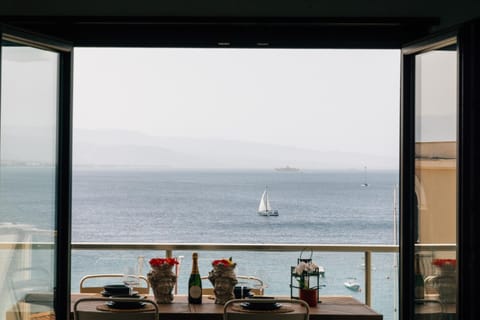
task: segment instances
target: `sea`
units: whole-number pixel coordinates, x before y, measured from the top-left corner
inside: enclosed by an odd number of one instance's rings
[[[164,170],[140,168],[82,168],[73,169],[72,198],[72,242],[173,243],[317,244],[395,244],[397,220],[394,203],[394,189],[398,183],[399,171],[369,170],[367,177],[368,186],[363,186],[365,175],[364,170],[314,171],[281,172],[273,170]],[[345,287],[344,282],[354,277],[364,290],[364,254],[343,252],[311,252],[307,245],[303,251],[293,252],[198,251],[200,272],[206,276],[211,269],[211,260],[231,257],[237,263],[236,274],[260,277],[266,284],[265,295],[290,295],[290,284],[297,284],[290,271],[299,258],[310,258],[325,269],[325,277],[320,277],[320,300],[322,295],[348,295],[365,302],[365,291],[354,292]],[[53,207],[54,183],[50,168],[2,168],[2,198],[11,200],[2,203],[2,214],[7,222],[31,223],[43,228],[38,212],[48,213]],[[78,292],[82,275],[100,273],[133,273],[146,274],[149,270],[148,259],[165,256],[165,251],[73,250],[71,266],[72,292]],[[383,315],[385,319],[397,319],[398,284],[397,259],[393,253],[373,253],[372,258],[372,308]],[[191,251],[172,252],[181,261],[177,289],[179,294],[186,294],[188,277],[191,270]],[[257,211],[262,193],[267,186],[272,207],[280,213],[277,217],[260,216]],[[8,216],[7,212],[18,212]]]

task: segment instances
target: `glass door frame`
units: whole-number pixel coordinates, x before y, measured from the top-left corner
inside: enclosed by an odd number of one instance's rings
[[[457,32],[454,31],[420,41],[402,48],[401,93],[400,138],[400,234],[399,259],[400,263],[399,276],[400,287],[399,302],[400,308],[399,319],[414,319],[414,268],[415,246],[416,239],[415,230],[416,221],[414,215],[409,213],[415,212],[415,138],[415,80],[415,59],[416,55],[457,43]]]
[[[478,231],[480,227],[480,208],[478,197],[480,190],[480,114],[480,18],[459,26],[451,30],[408,45],[402,48],[402,73],[400,150],[400,268],[399,272],[400,290],[400,319],[414,319],[414,258],[415,252],[414,217],[405,213],[413,212],[415,204],[414,200],[415,184],[414,178],[415,166],[415,55],[456,43],[458,58],[457,143],[457,271],[458,277],[457,282],[456,319],[469,320],[478,319],[478,289],[480,285],[480,275],[478,271],[480,256],[476,253],[480,247],[480,238]]]
[[[55,225],[56,231],[55,254],[54,307],[56,318],[69,320],[70,316],[70,255],[71,233],[71,174],[72,108],[72,77],[73,45],[65,41],[45,36],[2,24],[0,28],[1,39],[18,44],[55,52],[59,54],[58,77],[58,92],[57,123],[57,156],[55,203]],[[2,53],[0,48],[0,58]]]

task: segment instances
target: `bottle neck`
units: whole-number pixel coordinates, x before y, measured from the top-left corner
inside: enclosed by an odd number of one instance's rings
[[[191,273],[194,274],[199,274],[198,263],[198,257],[195,253],[193,256],[192,271]]]

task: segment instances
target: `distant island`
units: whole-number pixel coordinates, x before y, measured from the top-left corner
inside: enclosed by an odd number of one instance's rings
[[[275,168],[275,171],[286,172],[297,172],[301,170],[298,168],[291,167],[287,165],[288,166],[277,168]]]

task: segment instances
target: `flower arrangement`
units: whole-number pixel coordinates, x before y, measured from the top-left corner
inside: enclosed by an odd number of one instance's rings
[[[148,280],[151,286],[157,303],[165,304],[173,301],[174,297],[172,292],[174,287],[176,283],[177,278],[176,274],[172,270],[174,266],[180,264],[176,258],[152,258],[149,262],[152,269],[147,275]]]
[[[213,260],[212,265],[212,266],[216,267],[216,266],[233,267],[231,266],[235,267],[237,265],[233,262],[232,257],[228,258],[230,259],[224,259],[226,258],[215,260]]]
[[[179,263],[177,259],[175,258],[152,258],[149,262],[150,266],[153,267],[169,266],[173,266],[178,264]]]
[[[441,268],[444,267],[448,267],[455,268],[456,266],[456,259],[434,259],[432,262],[433,265]]]
[[[440,274],[442,275],[446,275],[454,273],[456,268],[456,259],[435,259],[432,261],[432,265],[436,266],[438,269]]]
[[[311,261],[305,262],[307,261],[300,261],[297,266],[296,266],[294,271],[295,273],[295,277],[298,282],[301,289],[310,289],[310,273],[313,272],[318,271],[318,265]]]

